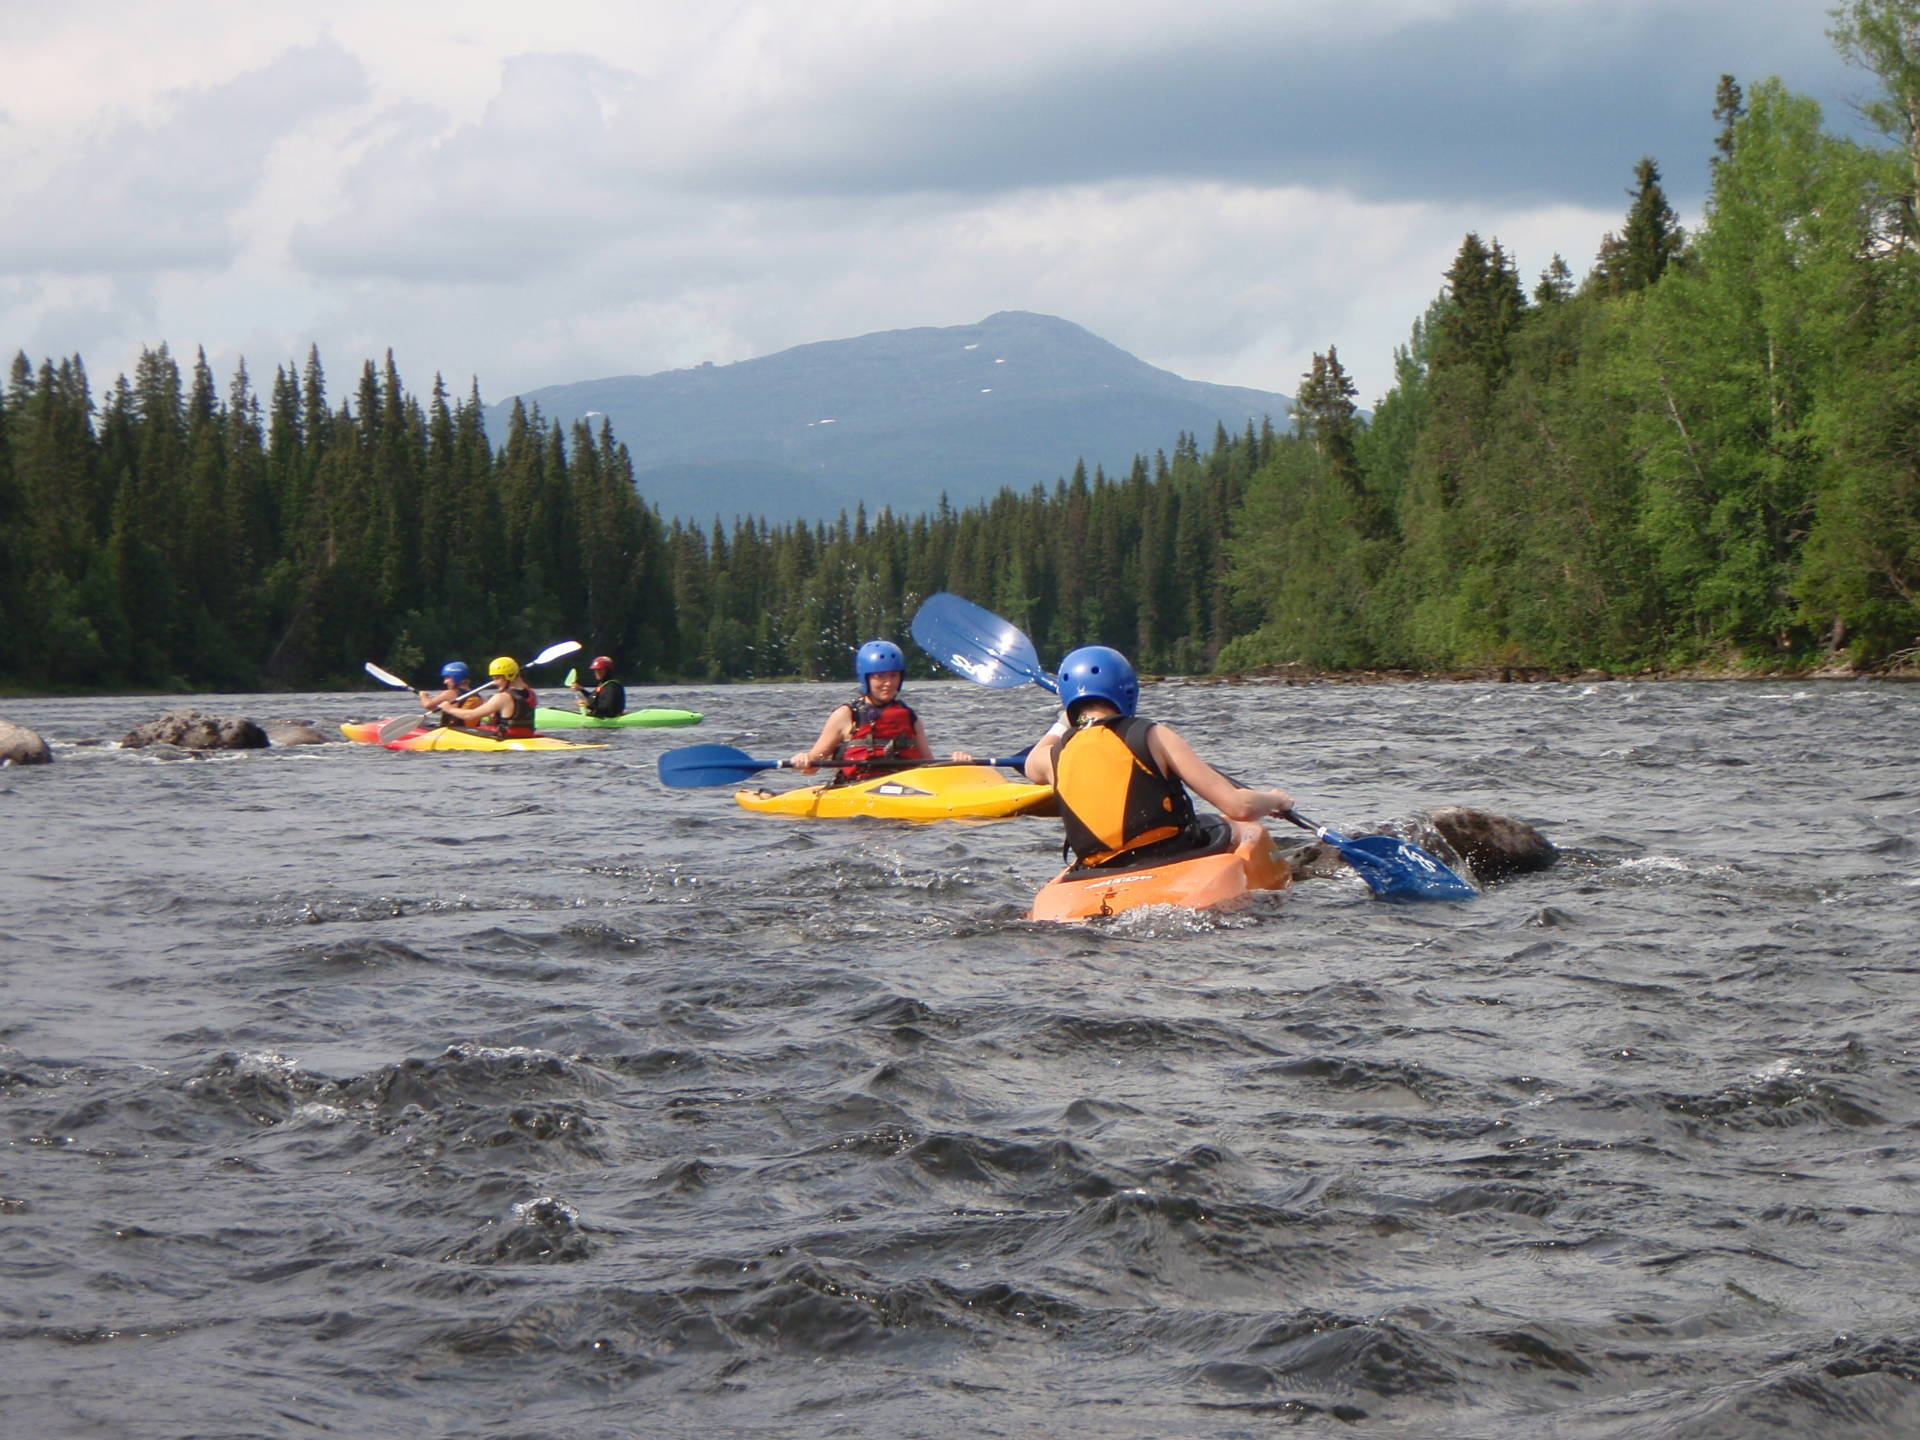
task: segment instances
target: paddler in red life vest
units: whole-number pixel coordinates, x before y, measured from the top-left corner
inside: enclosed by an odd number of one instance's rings
[[[1170,727],[1136,715],[1140,682],[1127,658],[1106,646],[1088,646],[1071,652],[1060,665],[1058,680],[1065,721],[1034,745],[1025,764],[1026,775],[1037,783],[1054,785],[1076,869],[1156,863],[1185,850],[1211,848],[1252,838],[1261,817],[1291,810],[1293,801],[1285,791],[1248,789],[1228,779],[1204,760]],[[1220,811],[1225,820],[1197,816],[1187,787]]]
[[[519,666],[512,657],[495,658],[489,665],[491,688],[476,691],[468,702],[449,710],[465,725],[485,729],[499,739],[528,738],[535,735],[535,712],[538,696],[521,680]]]
[[[790,766],[808,775],[831,762],[855,762],[842,769],[834,783],[845,783],[899,771],[911,765],[872,762],[929,762],[933,756],[921,722],[913,710],[897,698],[904,680],[905,656],[898,646],[889,641],[875,640],[862,645],[856,655],[855,670],[862,694],[832,711],[812,747],[791,757]],[[958,763],[973,763],[971,753],[955,751],[951,758]]]

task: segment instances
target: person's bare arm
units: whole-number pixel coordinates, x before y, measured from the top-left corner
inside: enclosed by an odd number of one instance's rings
[[[501,713],[511,702],[511,696],[506,691],[497,691],[480,699],[468,699],[462,704],[445,707],[467,722]]]
[[[1061,738],[1050,730],[1043,738],[1032,746],[1022,768],[1027,778],[1037,784],[1050,785],[1054,783],[1055,773],[1055,761]]]
[[[1253,789],[1236,784],[1198,756],[1187,742],[1168,726],[1156,723],[1148,733],[1149,749],[1163,769],[1230,820],[1252,821],[1267,815],[1282,813],[1292,808],[1292,799],[1285,791]]]
[[[840,705],[830,714],[812,747],[791,757],[790,766],[806,774],[814,773],[820,762],[831,758],[844,742],[851,731],[853,718],[850,706]]]

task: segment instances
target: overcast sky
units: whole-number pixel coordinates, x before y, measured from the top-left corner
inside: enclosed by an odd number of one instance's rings
[[[246,3],[0,0],[0,353],[84,357],[98,391],[161,341],[186,362],[203,345],[223,387],[243,356],[258,388],[317,342],[337,401],[389,346],[409,386],[424,392],[437,370],[461,393],[475,376],[488,402],[543,385],[750,358],[804,343],[910,326],[967,324],[1007,308],[1053,313],[1182,376],[1292,393],[1315,351],[1335,344],[1368,406],[1390,385],[1392,360],[1468,229],[1504,243],[1530,286],[1557,251],[1583,275],[1604,232],[1620,227],[1636,160],[1652,154],[1684,219],[1704,198],[1717,77],[1779,78],[1826,105],[1829,128],[1849,131],[1872,78],[1844,67],[1826,39],[1826,0],[685,0]]]

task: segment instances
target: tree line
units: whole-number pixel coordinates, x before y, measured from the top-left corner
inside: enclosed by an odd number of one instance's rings
[[[425,406],[402,390],[390,353],[383,370],[366,363],[352,401],[333,409],[318,354],[278,370],[264,405],[241,364],[223,398],[202,354],[186,379],[165,346],[143,354],[131,380],[122,376],[96,407],[80,357],[32,368],[23,354],[15,359],[0,414],[0,670],[27,685],[243,689],[339,684],[373,658],[420,675],[443,654],[513,652],[506,639],[585,628],[614,650],[656,657],[674,629],[662,527],[634,489],[630,457],[608,429],[574,425],[570,438],[517,405],[498,453],[487,443],[478,393],[453,402],[439,381]]]
[[[1235,613],[1222,586],[1229,529],[1254,470],[1279,442],[1270,426],[1232,440],[1220,431],[1207,457],[1189,435],[1118,480],[1097,469],[968,508],[909,518],[885,510],[818,523],[665,524],[636,490],[631,456],[607,425],[562,427],[515,401],[499,449],[489,446],[478,389],[455,401],[438,378],[425,405],[402,388],[393,359],[364,365],[351,400],[332,406],[319,354],[278,370],[263,402],[241,364],[222,395],[202,353],[186,375],[162,345],[95,403],[81,359],[14,364],[0,406],[0,672],[24,687],[319,688],[360,682],[363,661],[424,678],[445,658],[530,653],[563,636],[614,655],[630,680],[840,677],[862,638],[903,635],[921,597],[953,588],[996,606],[1058,649],[1089,633],[1114,636],[1166,668],[1203,669],[1249,617]]]
[[[1301,391],[1294,435],[1255,478],[1230,544],[1229,588],[1266,612],[1219,657],[1225,666],[1297,661],[1313,666],[1768,667],[1842,658],[1868,668],[1915,660],[1920,621],[1920,2],[1853,0],[1832,10],[1834,42],[1886,88],[1863,112],[1891,144],[1863,144],[1826,133],[1818,104],[1769,79],[1745,93],[1732,76],[1720,80],[1710,194],[1697,233],[1684,234],[1662,191],[1656,162],[1641,160],[1625,218],[1579,283],[1557,255],[1529,293],[1499,242],[1465,237],[1438,296],[1396,355],[1396,384],[1363,425],[1334,350],[1317,357]]]
[[[0,676],[26,687],[307,688],[348,683],[367,659],[422,676],[445,658],[529,653],[562,636],[615,655],[632,680],[842,677],[863,638],[900,637],[925,594],[953,589],[1020,624],[1050,659],[1091,640],[1118,646],[1149,670],[1187,672],[1281,664],[1355,668],[1774,666],[1842,655],[1867,668],[1913,659],[1920,623],[1920,0],[1852,0],[1834,9],[1834,41],[1886,87],[1865,112],[1891,142],[1880,147],[1827,134],[1818,105],[1777,82],[1720,81],[1711,191],[1697,231],[1682,231],[1651,157],[1635,166],[1628,210],[1582,278],[1556,255],[1529,290],[1499,240],[1466,235],[1437,295],[1395,354],[1395,384],[1367,416],[1332,345],[1301,379],[1291,426],[1185,436],[1111,477],[1097,467],[920,516],[860,510],[829,522],[666,523],[635,489],[632,459],[607,425],[563,427],[516,403],[499,447],[488,444],[477,386],[455,400],[438,378],[425,403],[403,391],[390,354],[335,406],[317,352],[278,369],[263,401],[242,364],[222,393],[202,354],[185,374],[163,345],[95,400],[81,359],[13,363],[0,414]]]

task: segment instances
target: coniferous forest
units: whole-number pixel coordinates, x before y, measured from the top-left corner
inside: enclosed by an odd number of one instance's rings
[[[389,354],[337,402],[317,353],[279,368],[263,397],[243,366],[223,387],[200,358],[185,372],[164,345],[96,397],[81,359],[15,362],[0,406],[0,677],[13,688],[311,688],[358,682],[363,660],[422,676],[444,658],[530,653],[562,637],[617,655],[628,680],[844,677],[850,647],[873,635],[901,638],[921,597],[952,589],[1020,624],[1050,661],[1081,642],[1117,645],[1146,670],[1188,672],[1295,663],[1319,670],[1782,668],[1843,661],[1866,670],[1913,662],[1920,626],[1920,0],[1854,0],[1835,9],[1835,43],[1885,87],[1866,113],[1886,142],[1865,144],[1830,133],[1816,103],[1769,79],[1745,91],[1729,76],[1709,100],[1720,126],[1703,223],[1684,233],[1649,157],[1631,169],[1626,213],[1582,277],[1555,255],[1530,285],[1496,237],[1466,235],[1433,301],[1395,354],[1395,384],[1366,417],[1332,344],[1299,382],[1293,426],[1178,437],[1123,475],[1018,478],[989,502],[917,516],[863,512],[818,524],[664,522],[635,490],[629,453],[608,428],[562,427],[518,406],[497,452],[482,431],[480,395],[407,395]]]

